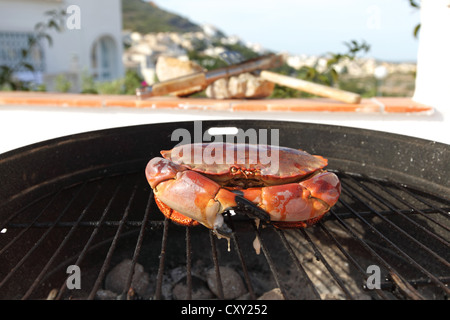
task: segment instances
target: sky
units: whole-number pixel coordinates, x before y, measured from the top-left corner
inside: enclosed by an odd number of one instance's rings
[[[329,52],[338,53],[346,53],[346,47],[344,43],[352,40],[365,41],[371,46],[370,51],[362,56],[388,61],[398,62],[403,61],[416,61],[418,44],[418,39],[413,37],[413,30],[420,21],[420,11],[411,7],[408,0],[228,0],[224,1],[200,0],[158,0],[154,2],[161,8],[178,14],[198,24],[211,24],[215,26],[226,34],[239,36],[243,41],[258,43],[267,49],[279,52],[286,52],[292,54],[323,55]]]

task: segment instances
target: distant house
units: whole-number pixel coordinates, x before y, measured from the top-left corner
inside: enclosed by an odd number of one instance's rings
[[[183,35],[175,32],[170,32],[150,33],[143,35],[137,32],[133,32],[126,34],[124,31],[125,42],[129,44],[129,48],[125,50],[123,57],[123,62],[126,69],[135,71],[144,79],[147,84],[154,84],[156,77],[156,63],[160,55],[175,57],[181,60],[188,60],[187,50],[184,47],[187,41],[190,45],[190,41],[186,40]],[[191,33],[185,33],[186,36]]]
[[[52,91],[59,76],[63,75],[74,84],[69,91],[80,91],[83,75],[88,75],[99,81],[106,81],[121,78],[124,74],[124,68],[122,62],[123,47],[122,42],[122,23],[121,0],[0,0],[0,65],[13,65],[21,59],[21,49],[27,46],[28,36],[34,32],[35,25],[40,22],[47,22],[49,18],[44,12],[55,10],[66,10],[71,6],[78,10],[70,10],[66,15],[62,32],[51,31],[52,43],[51,47],[45,40],[33,53],[33,58],[29,61],[37,72],[31,73],[25,69],[19,72],[18,76],[24,78],[31,77],[34,81],[46,83],[47,90]]]

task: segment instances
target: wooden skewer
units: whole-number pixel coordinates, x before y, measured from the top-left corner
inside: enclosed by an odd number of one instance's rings
[[[185,76],[170,80],[165,81],[161,83],[157,83],[152,86],[151,96],[162,96],[174,92],[186,90],[186,89],[199,87],[204,89],[206,86],[206,82],[205,73],[201,72],[199,73],[190,74]]]
[[[331,98],[340,101],[348,103],[359,103],[361,99],[360,95],[354,93],[331,87],[295,78],[279,74],[274,72],[264,70],[260,72],[260,77],[266,80],[277,84],[295,89],[319,96],[324,97]]]

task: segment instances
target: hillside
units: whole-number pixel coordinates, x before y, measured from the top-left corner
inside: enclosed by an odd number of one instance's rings
[[[159,8],[152,2],[145,2],[141,0],[122,0],[122,6],[123,28],[126,30],[136,31],[144,34],[152,32],[183,32],[200,31],[201,28],[187,19]]]

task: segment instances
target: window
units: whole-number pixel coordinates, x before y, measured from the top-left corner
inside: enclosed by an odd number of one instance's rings
[[[19,65],[22,61],[33,67],[34,72],[41,72],[45,71],[45,62],[44,51],[39,43],[34,44],[30,49],[29,46],[30,39],[34,37],[34,33],[20,32],[10,32],[0,31],[0,65],[5,65],[11,68],[14,68]],[[32,73],[29,69],[23,66],[15,71],[19,73]],[[29,50],[29,53],[25,60],[23,60],[23,50]]]
[[[115,42],[113,38],[108,36],[102,36],[94,43],[92,48],[91,55],[91,64],[93,73],[95,80],[102,81],[108,81],[117,78],[117,65],[118,61],[117,56],[117,47]]]

